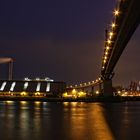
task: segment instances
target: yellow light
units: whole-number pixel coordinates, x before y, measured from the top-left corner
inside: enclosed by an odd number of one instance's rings
[[[106,63],[106,60],[102,61],[105,63]]]
[[[120,91],[116,92],[119,94],[122,92]]]
[[[110,36],[109,39],[112,39],[112,36]]]
[[[114,34],[115,33],[111,32],[108,34],[110,35],[109,38],[112,39],[112,37]]]
[[[110,32],[109,35],[112,36],[113,34],[113,32]]]
[[[96,79],[96,83],[97,82],[100,80]]]
[[[104,67],[103,65],[102,69],[106,68]]]
[[[105,52],[105,55],[108,55],[108,52]]]
[[[105,56],[104,58],[106,61],[107,57],[107,56]]]
[[[114,28],[116,27],[116,24],[114,23],[112,23],[111,27]]]
[[[98,89],[95,93],[98,95],[99,93]]]
[[[36,92],[35,95],[36,96],[40,96],[42,94],[40,92]]]
[[[77,92],[76,89],[73,89],[72,92],[72,94],[75,94]]]
[[[105,48],[108,50],[111,48],[108,46]]]
[[[28,103],[25,101],[20,101],[20,103],[24,105]]]
[[[25,92],[21,92],[20,95],[23,96],[27,96],[27,93]]]
[[[110,44],[111,44],[111,40],[107,40],[107,43]]]
[[[42,102],[36,101],[34,102],[36,106],[39,106],[41,103]]]
[[[62,94],[62,97],[67,97],[68,93],[67,95],[67,92],[66,92]]]
[[[82,92],[78,92],[78,97],[86,97],[86,93],[81,91]]]
[[[120,10],[115,10],[114,13],[115,16],[118,16],[120,12],[118,11]]]
[[[13,104],[15,102],[13,101],[7,100],[9,101],[4,101],[8,104]]]

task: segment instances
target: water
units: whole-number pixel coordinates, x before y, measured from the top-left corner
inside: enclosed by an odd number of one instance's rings
[[[0,101],[0,140],[136,140],[140,139],[140,102],[134,102],[112,103],[86,103],[80,102],[82,103],[72,102],[70,103],[66,102],[62,103],[50,102],[29,102],[21,101],[23,102],[5,101]]]

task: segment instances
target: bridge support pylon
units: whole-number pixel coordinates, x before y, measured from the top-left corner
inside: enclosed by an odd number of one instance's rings
[[[106,79],[108,80],[104,80],[103,83],[103,96],[105,97],[109,97],[113,96],[113,92],[112,83],[112,79]]]

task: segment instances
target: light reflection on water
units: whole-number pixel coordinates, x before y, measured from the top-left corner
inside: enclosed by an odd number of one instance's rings
[[[140,102],[118,103],[110,103],[106,104],[100,103],[94,103],[72,102],[65,102],[61,103],[51,102],[53,103],[45,102],[27,102],[23,101],[19,102],[7,101],[0,101],[0,130],[1,134],[0,136],[0,140],[28,140],[32,139],[37,140],[60,140],[58,139],[65,140],[129,140],[133,139],[134,140],[140,137],[139,129],[140,123]]]
[[[71,130],[70,130],[72,133],[72,139],[86,139],[84,138],[91,140],[93,139],[98,140],[103,140],[107,139],[108,140],[112,140],[114,139],[110,129],[108,126],[106,121],[104,117],[103,111],[104,111],[102,106],[98,103],[90,104],[92,105],[88,107],[87,104],[75,102],[76,103],[64,103],[64,107],[68,109],[71,115],[69,119],[70,125]]]

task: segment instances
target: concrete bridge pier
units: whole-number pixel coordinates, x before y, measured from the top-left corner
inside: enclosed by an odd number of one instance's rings
[[[94,86],[91,86],[91,94],[93,95],[95,91]]]
[[[100,82],[98,86],[99,92],[100,94],[102,91],[102,86]]]
[[[105,97],[109,97],[113,96],[113,92],[112,83],[112,79],[107,79],[103,81],[103,96]]]

